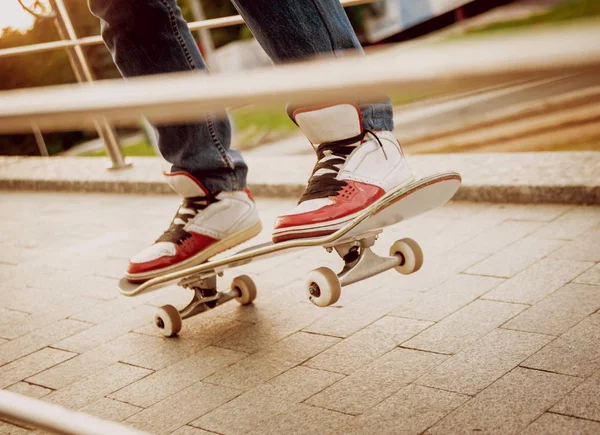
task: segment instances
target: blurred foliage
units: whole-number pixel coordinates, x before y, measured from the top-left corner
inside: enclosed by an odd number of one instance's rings
[[[69,62],[66,50],[60,50],[14,56],[3,58],[0,63],[0,91],[4,90],[74,83],[76,79]],[[61,39],[53,20],[36,18],[33,27],[25,33],[9,28],[0,29],[0,49],[53,41]],[[78,37],[98,35],[100,27],[99,20],[90,13],[86,0],[64,0]],[[120,75],[105,47],[101,45],[83,47],[95,79],[116,78]],[[40,155],[33,135],[0,135],[0,155]],[[78,142],[96,137],[95,132],[70,132],[44,135],[50,155],[69,149]],[[251,37],[250,33],[246,26],[233,26],[211,31],[216,48],[238,39]],[[237,14],[236,10],[228,0],[201,0],[208,19]],[[187,0],[179,0],[184,17],[188,21],[194,20]]]

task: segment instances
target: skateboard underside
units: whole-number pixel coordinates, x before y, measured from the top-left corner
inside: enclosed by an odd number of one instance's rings
[[[124,278],[119,282],[120,292],[127,297],[158,289],[177,281],[180,286],[194,290],[193,299],[187,307],[179,311],[170,306],[162,307],[154,318],[164,335],[175,335],[181,326],[181,318],[187,318],[235,298],[241,303],[250,303],[256,295],[256,288],[248,276],[239,277],[234,280],[231,291],[219,293],[216,289],[216,277],[226,269],[240,266],[276,255],[282,251],[296,250],[317,246],[336,251],[344,261],[344,269],[337,274],[327,268],[319,268],[309,274],[307,293],[312,302],[320,306],[326,306],[336,301],[341,287],[393,268],[403,273],[412,273],[419,269],[422,262],[422,253],[418,245],[412,239],[402,239],[392,246],[389,257],[382,257],[373,253],[370,248],[383,228],[425,213],[443,205],[452,198],[460,186],[461,178],[457,173],[449,172],[420,179],[403,188],[388,194],[365,210],[349,224],[330,235],[316,238],[291,240],[277,243],[269,242],[248,247],[230,256],[159,276],[141,284],[131,283]]]

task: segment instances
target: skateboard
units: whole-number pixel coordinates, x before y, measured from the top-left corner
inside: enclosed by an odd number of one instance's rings
[[[154,317],[155,324],[163,335],[169,337],[178,334],[182,326],[182,320],[199,314],[234,299],[242,305],[250,304],[257,297],[257,287],[248,275],[240,275],[232,280],[229,290],[217,291],[217,277],[223,275],[224,270],[237,267],[274,256],[284,251],[304,249],[314,247],[323,247],[329,252],[335,251],[343,261],[343,267],[339,274],[324,266],[309,272],[305,279],[304,288],[310,301],[321,308],[332,305],[339,299],[342,287],[368,278],[393,268],[403,274],[410,274],[419,270],[423,263],[423,253],[417,242],[409,238],[402,238],[391,245],[388,256],[377,255],[371,250],[383,228],[425,213],[443,205],[453,197],[461,183],[460,174],[453,172],[446,172],[423,178],[385,196],[368,207],[352,221],[332,234],[308,239],[296,239],[276,243],[270,242],[252,246],[225,257],[162,275],[140,284],[131,283],[125,277],[119,281],[120,293],[130,297],[161,288],[174,283],[193,292],[193,297],[189,304],[180,311],[169,304],[158,308]]]

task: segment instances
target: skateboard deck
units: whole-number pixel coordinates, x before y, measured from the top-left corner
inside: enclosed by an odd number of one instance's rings
[[[141,293],[159,289],[178,279],[195,274],[212,271],[219,273],[226,269],[244,265],[273,255],[286,250],[299,249],[317,246],[330,247],[376,231],[427,212],[443,205],[452,198],[460,185],[461,179],[459,174],[452,172],[447,172],[424,178],[414,182],[384,199],[375,203],[349,224],[330,235],[307,239],[298,239],[275,243],[271,242],[263,243],[246,248],[228,257],[211,261],[160,276],[149,280],[141,284],[132,283],[123,278],[119,283],[121,293],[126,296],[134,296]]]

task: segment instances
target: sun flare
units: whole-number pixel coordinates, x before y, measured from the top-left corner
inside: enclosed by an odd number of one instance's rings
[[[2,29],[9,27],[22,31],[26,31],[32,27],[34,21],[34,17],[23,9],[16,0],[0,0],[3,4],[0,7],[0,34],[2,33]]]

